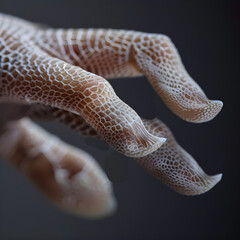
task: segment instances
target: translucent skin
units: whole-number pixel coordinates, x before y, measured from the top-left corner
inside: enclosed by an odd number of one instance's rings
[[[118,151],[128,156],[136,158],[142,167],[180,193],[189,195],[200,194],[210,189],[221,179],[220,175],[212,176],[206,175],[191,156],[177,144],[168,128],[158,120],[149,121],[141,119],[136,112],[118,98],[111,86],[104,78],[110,78],[131,77],[145,75],[170,109],[177,115],[185,120],[196,123],[209,121],[219,113],[222,107],[222,101],[210,101],[201,89],[186,72],[179,55],[171,40],[166,35],[144,33],[135,31],[94,29],[42,29],[37,25],[8,15],[0,14],[0,100],[2,108],[0,118],[0,125],[4,131],[0,135],[0,154],[22,171],[20,163],[23,162],[26,167],[27,171],[23,171],[55,204],[67,210],[83,216],[90,216],[94,217],[106,215],[113,211],[115,205],[108,180],[91,157],[82,152],[58,140],[33,124],[30,120],[25,119],[9,123],[7,122],[26,116],[41,118],[55,119],[66,124],[86,136],[93,136],[103,139]],[[48,149],[51,154],[42,154],[42,149],[43,142],[51,143]],[[86,168],[88,174],[81,175],[81,169],[82,165],[91,166]],[[75,170],[79,170],[74,179],[68,179]],[[13,105],[9,108],[6,102],[29,105]],[[65,174],[58,178],[59,169],[64,170]],[[14,150],[21,151],[20,155],[14,154]],[[66,153],[67,158],[57,159]],[[37,155],[31,155],[32,147]],[[90,189],[101,189],[95,193]],[[43,163],[44,167],[38,166],[38,163]],[[46,178],[50,183],[50,187],[46,182]],[[82,181],[87,185],[82,187]],[[69,199],[67,203],[62,199]]]
[[[139,164],[148,172],[152,175],[156,177],[166,184],[175,191],[181,194],[186,195],[198,195],[204,193],[208,191],[216,185],[222,178],[222,174],[219,174],[211,176],[207,175],[191,155],[182,148],[175,139],[169,128],[162,122],[158,119],[151,120],[143,120],[144,124],[148,131],[157,136],[163,136],[167,138],[166,143],[160,148],[147,156],[136,159]]]
[[[51,55],[57,57],[96,74],[109,79],[114,78],[139,76],[144,74],[169,108],[177,115],[186,121],[198,123],[208,121],[214,118],[220,111],[223,105],[221,101],[213,101],[208,99],[200,87],[189,75],[185,69],[177,50],[171,41],[169,37],[161,34],[151,34],[132,31],[95,29],[79,30],[50,29],[37,31],[36,44],[42,49]]]
[[[142,119],[145,127],[150,133],[159,137],[163,137],[167,139],[163,146],[152,153],[144,157],[136,158],[136,161],[149,173],[157,178],[177,192],[184,195],[198,195],[206,192],[216,185],[221,179],[222,174],[219,174],[212,176],[207,175],[198,164],[193,157],[180,146],[175,139],[169,128],[162,122],[159,119],[149,120]],[[58,109],[44,106],[42,105],[34,105],[26,111],[25,114],[34,119],[51,120],[56,120],[64,124],[86,137],[93,137],[101,139],[101,136],[88,124],[84,120],[84,119],[75,114]]]
[[[27,23],[20,20],[3,15],[0,15],[1,53],[0,102],[9,101],[27,103],[34,103],[38,102],[55,107],[70,111],[80,115],[103,136],[106,141],[118,151],[128,156],[144,156],[155,150],[161,146],[165,140],[152,135],[146,130],[140,118],[134,110],[118,98],[110,84],[103,78],[52,56],[39,48],[34,41],[37,35],[38,29]]]
[[[83,217],[93,218],[102,217],[111,214],[116,208],[116,201],[113,195],[111,183],[96,161],[90,155],[83,151],[69,145],[63,142],[55,136],[51,135],[28,119],[24,119],[9,123],[3,128],[0,137],[0,149],[1,155],[24,175],[32,181],[33,183],[48,199],[59,207],[65,210]]]

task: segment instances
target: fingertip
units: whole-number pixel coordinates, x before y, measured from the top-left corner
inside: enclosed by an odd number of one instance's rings
[[[93,219],[99,219],[112,216],[116,211],[118,205],[116,199],[112,194],[112,196],[108,198],[104,201],[101,204],[101,205],[94,207],[87,212],[86,212],[84,217],[86,218]],[[78,215],[81,216],[83,215]]]
[[[167,138],[160,137],[161,141],[161,144],[156,150],[162,146],[167,140]]]
[[[216,117],[220,112],[223,106],[223,102],[219,100],[208,100],[204,103],[197,104],[193,104],[190,108],[186,109],[178,114],[181,118],[189,122],[196,123],[202,123],[210,121]]]
[[[219,100],[212,100],[212,103],[216,104],[220,109],[221,110],[223,106],[223,102]]]
[[[133,157],[143,157],[148,155],[160,148],[166,141],[166,138],[160,137],[155,136],[147,132],[147,134],[143,136],[137,136],[138,139],[136,139],[140,141],[134,141],[132,145],[134,146],[129,145],[129,149],[130,148],[135,150],[131,150],[124,153],[126,156]],[[142,139],[139,140],[139,137],[140,138]]]
[[[111,197],[107,199],[105,203],[103,205],[99,212],[96,212],[94,216],[92,217],[95,218],[100,218],[109,217],[113,215],[117,210],[117,206],[118,206],[116,198],[112,195]]]
[[[221,173],[211,176],[209,176],[209,178],[211,181],[211,188],[209,188],[209,190],[215,186],[215,185],[221,181],[223,174]]]
[[[220,112],[223,106],[223,102],[218,100],[210,100],[202,109],[201,113],[200,114],[199,123],[203,122],[207,122],[215,118]]]
[[[222,111],[223,106],[223,102],[219,100],[212,100],[212,105],[214,106],[213,109],[215,109],[215,113],[214,118],[219,112],[220,114],[221,109]]]
[[[213,114],[213,118],[220,112],[223,107],[223,102],[219,100],[211,100],[209,104],[211,111],[212,109]]]
[[[203,178],[204,182],[204,184],[200,186],[197,186],[196,191],[192,192],[193,193],[189,192],[189,193],[185,195],[200,195],[207,192],[217,185],[220,182],[222,178],[222,174],[220,174],[222,173],[210,176],[206,174],[205,175]]]
[[[215,176],[216,181],[217,179],[216,183],[220,182],[222,179],[223,175],[224,174],[220,173],[216,175]]]

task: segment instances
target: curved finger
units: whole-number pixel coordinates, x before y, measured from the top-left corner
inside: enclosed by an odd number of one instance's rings
[[[157,119],[151,120],[143,120],[143,123],[149,132],[157,136],[166,138],[167,139],[163,146],[147,156],[140,158],[136,158],[137,162],[148,172],[152,175],[156,177],[169,186],[178,193],[186,195],[195,195],[204,193],[212,188],[221,180],[222,174],[219,174],[212,176],[207,175],[191,155],[187,152],[178,144],[170,130],[164,123]],[[33,106],[29,116],[34,117],[51,118],[57,120],[85,136],[101,138],[101,136],[89,125],[80,117],[72,113],[58,109],[55,109],[44,106]]]
[[[92,137],[100,139],[104,138],[93,128],[80,116],[70,112],[61,109],[55,108],[40,104],[33,104],[29,106],[28,107],[27,111],[24,112],[24,115],[20,115],[23,117],[26,116],[34,120],[55,120],[61,123],[79,133],[83,136],[86,137]]]
[[[116,209],[116,202],[113,195],[111,183],[94,159],[90,155],[63,142],[54,136],[49,134],[26,118],[18,121],[9,123],[3,130],[0,136],[0,153],[6,160],[12,164],[35,184],[46,197],[59,207],[65,210],[84,217],[89,217],[96,218],[111,214]]]
[[[163,136],[167,138],[167,140],[163,146],[159,149],[145,157],[139,158],[136,159],[139,164],[148,172],[159,179],[170,187],[177,192],[181,194],[188,195],[195,195],[204,193],[208,191],[212,188],[221,180],[222,174],[219,174],[211,176],[207,175],[191,155],[182,148],[176,141],[171,132],[164,123],[157,119],[152,120],[143,120],[144,124],[149,132],[158,136]]]
[[[9,21],[7,17],[0,19],[4,23],[0,30],[3,49],[1,53],[2,57],[2,62],[0,72],[0,101],[15,101],[25,103],[40,103],[63,109],[80,115],[95,129],[99,132],[108,143],[121,153],[131,157],[144,156],[160,147],[166,139],[156,137],[147,132],[140,118],[134,110],[118,98],[110,84],[103,78],[94,74],[60,60],[49,55],[36,46],[31,37],[36,33],[36,28],[28,29],[28,36],[23,24],[19,25],[17,21]]]
[[[167,36],[160,34],[150,34],[132,31],[106,29],[71,29],[67,30],[61,29],[48,29],[46,30],[39,30],[34,38],[34,40],[38,46],[48,53],[72,64],[107,78],[128,77],[133,76],[146,75],[150,82],[169,108],[178,116],[190,122],[203,122],[208,121],[215,117],[220,111],[223,105],[222,101],[209,100],[200,87],[189,75],[185,69],[178,52],[172,42]]]
[[[33,37],[33,41],[44,51],[50,55],[56,57],[74,65],[108,79],[123,77],[130,77],[143,75],[134,64],[132,56],[132,41],[135,36],[139,34],[139,33],[132,31],[105,29],[38,29],[36,33]]]
[[[134,44],[134,57],[139,68],[147,77],[154,88],[164,101],[169,108],[177,115],[186,121],[198,123],[209,121],[215,117],[220,111],[223,105],[222,101],[209,100],[201,88],[190,76],[185,69],[177,50],[171,41],[167,36],[154,34],[150,35],[145,34],[139,37]]]

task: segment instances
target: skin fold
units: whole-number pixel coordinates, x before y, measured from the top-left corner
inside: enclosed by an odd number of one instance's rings
[[[189,122],[199,123],[211,120],[219,113],[223,105],[221,101],[209,100],[200,87],[188,74],[174,45],[167,36],[160,34],[152,34],[132,31],[105,29],[43,29],[37,25],[11,16],[0,14],[0,130],[0,154],[28,177],[55,204],[68,211],[87,217],[97,217],[107,215],[115,209],[116,205],[112,192],[110,182],[94,160],[85,153],[64,143],[55,137],[49,134],[26,118],[56,120],[65,124],[85,136],[92,136],[104,140],[116,150],[129,157],[134,157],[143,168],[181,194],[190,195],[200,194],[209,190],[221,179],[221,175],[208,176],[185,150],[179,146],[169,129],[159,119],[149,120],[141,119],[135,111],[118,98],[107,79],[145,75],[151,84],[166,104],[176,115]]]

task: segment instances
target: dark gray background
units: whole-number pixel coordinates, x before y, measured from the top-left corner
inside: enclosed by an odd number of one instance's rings
[[[98,160],[114,184],[115,194],[118,200],[119,206],[117,213],[112,217],[102,220],[93,221],[81,219],[67,214],[51,206],[45,198],[25,179],[18,173],[4,162],[0,160],[0,239],[6,240],[31,239],[37,240],[42,239],[66,240],[79,239],[112,239],[116,240],[129,239],[133,240],[174,239],[236,239],[240,236],[238,227],[239,209],[239,135],[239,35],[239,3],[232,1],[177,1],[124,0],[114,1],[98,0],[59,1],[43,0],[36,1],[0,0],[0,11],[21,17],[32,21],[44,23],[56,27],[97,27],[138,30],[148,32],[163,33],[170,36],[178,48],[187,69],[194,79],[202,86],[209,98],[223,100],[225,105],[222,111],[213,121],[202,124],[192,124],[185,122],[172,114],[165,106],[145,78],[125,79],[118,79],[111,82],[118,95],[131,106],[143,117],[151,119],[156,116],[168,124],[183,147],[195,157],[206,172],[210,174],[223,173],[223,180],[213,189],[204,195],[192,197],[182,196],[174,192],[160,182],[143,171],[135,162],[109,149],[103,144],[85,140],[80,136],[57,123],[43,123],[45,127],[58,135],[64,140],[88,151]]]

